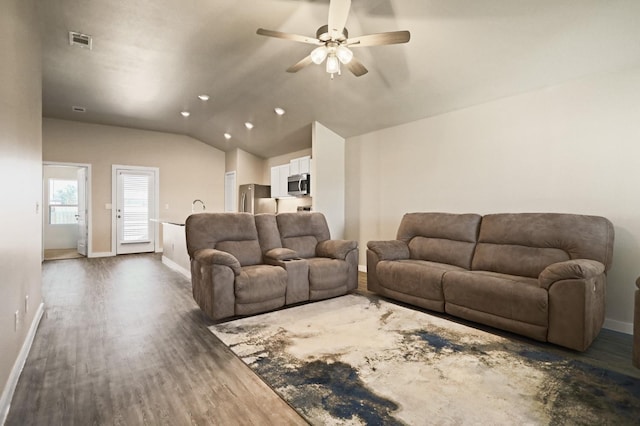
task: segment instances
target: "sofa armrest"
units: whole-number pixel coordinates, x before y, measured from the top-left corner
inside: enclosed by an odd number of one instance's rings
[[[391,240],[387,241],[368,241],[367,247],[371,250],[378,256],[378,260],[392,260],[409,259],[410,255],[408,245],[402,241],[398,240]]]
[[[201,249],[194,253],[194,259],[201,264],[209,266],[218,265],[227,266],[233,270],[235,276],[239,275],[241,271],[241,266],[238,260],[232,255],[226,252],[214,249]]]
[[[353,250],[358,248],[357,242],[352,240],[326,240],[318,243],[316,247],[316,255],[320,257],[326,257],[336,259],[345,260],[348,254]]]
[[[576,259],[555,263],[550,265],[541,272],[538,279],[541,288],[549,289],[553,283],[561,280],[572,279],[590,279],[604,273],[605,269],[602,263],[594,260],[582,259]]]
[[[265,263],[270,264],[270,261],[280,261],[294,259],[299,257],[296,251],[286,248],[274,248],[265,252],[264,257]]]

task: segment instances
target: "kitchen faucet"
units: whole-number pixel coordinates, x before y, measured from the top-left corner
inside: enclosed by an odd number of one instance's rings
[[[202,205],[202,211],[205,211],[206,209],[206,207],[203,201],[199,199],[195,199],[192,203],[192,213],[196,212],[195,211],[195,206],[197,202],[201,203]]]

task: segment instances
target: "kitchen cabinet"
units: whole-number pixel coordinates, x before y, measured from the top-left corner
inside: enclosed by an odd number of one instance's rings
[[[290,175],[295,175],[299,174],[310,173],[311,165],[311,156],[305,156],[303,157],[297,158],[290,160],[289,167],[289,171]]]
[[[271,167],[271,198],[278,198],[289,197],[288,192],[288,187],[287,183],[290,172],[290,164],[283,164],[285,165],[275,166]]]

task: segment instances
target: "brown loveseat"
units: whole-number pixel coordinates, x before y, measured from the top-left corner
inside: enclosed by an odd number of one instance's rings
[[[368,242],[367,261],[368,289],[390,298],[459,317],[581,351],[587,348],[599,332],[604,322],[606,271],[611,267],[614,233],[612,223],[604,217],[549,213],[495,214],[483,216],[475,214],[411,213],[404,216],[399,227],[396,240]]]
[[[276,309],[289,304],[332,297],[344,294],[357,287],[357,268],[358,250],[356,241],[331,240],[326,220],[320,212],[304,213],[263,214],[254,216],[248,213],[202,213],[189,216],[186,222],[187,250],[190,256],[193,293],[194,298],[202,310],[214,320],[241,315],[249,315]]]

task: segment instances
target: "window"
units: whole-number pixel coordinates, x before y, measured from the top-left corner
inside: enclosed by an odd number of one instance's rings
[[[49,224],[55,225],[58,224],[76,224],[78,212],[78,184],[76,180],[54,179],[49,179]]]

